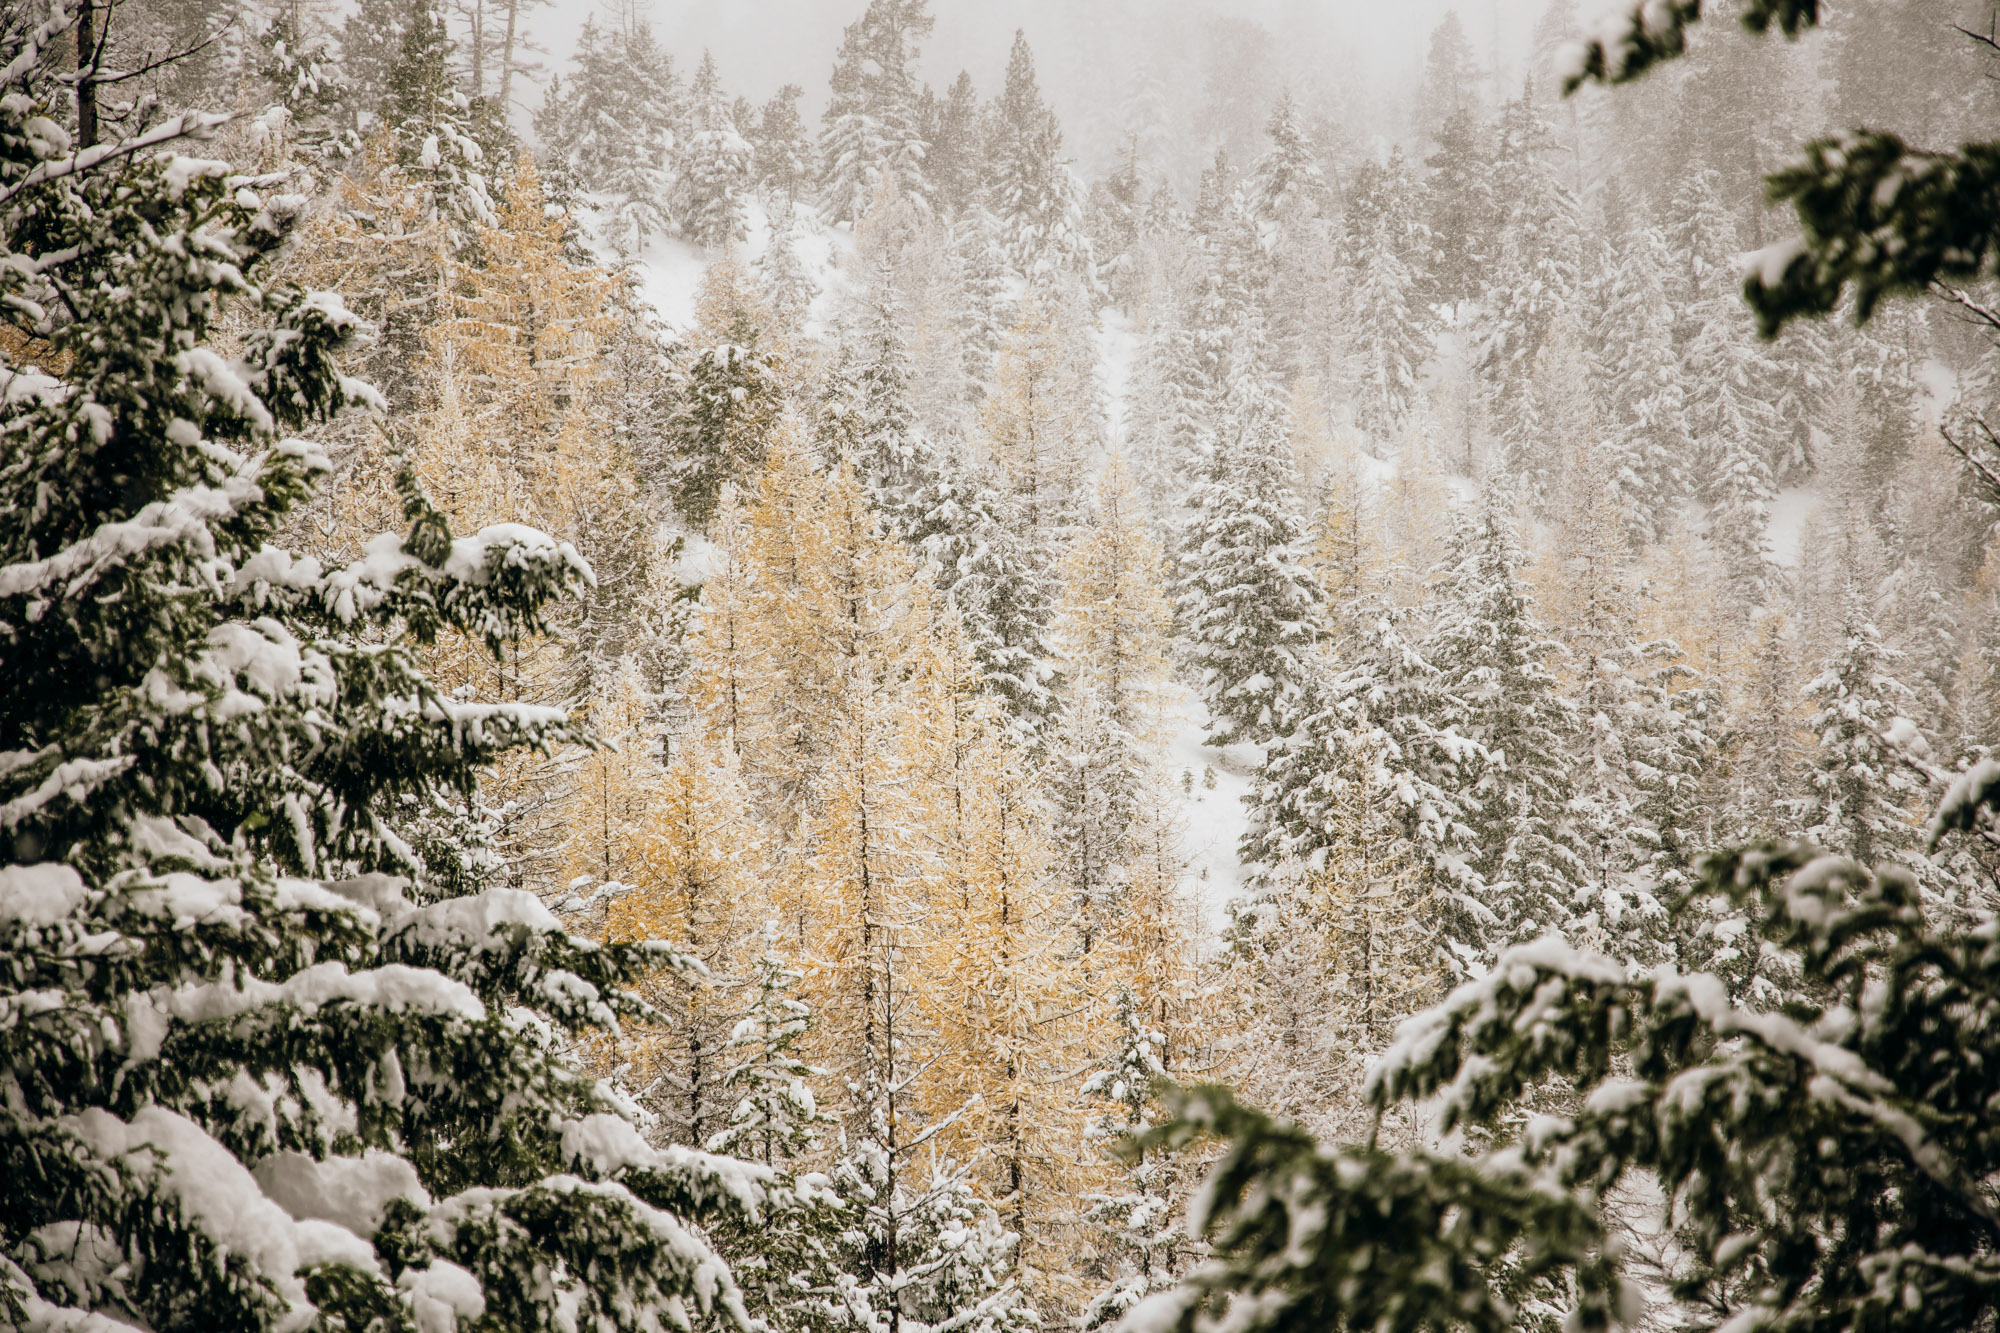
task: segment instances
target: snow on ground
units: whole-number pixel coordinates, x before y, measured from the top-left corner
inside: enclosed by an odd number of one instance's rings
[[[1140,350],[1140,338],[1131,318],[1114,307],[1106,307],[1098,326],[1098,343],[1101,362],[1100,379],[1104,390],[1107,416],[1108,437],[1114,448],[1125,444],[1130,413],[1129,400],[1134,369]]]
[[[662,320],[675,329],[685,328],[693,319],[699,288],[715,253],[675,238],[657,237],[629,265],[637,275],[640,293]],[[806,317],[806,332],[814,337],[824,333],[846,280],[840,261],[854,243],[849,232],[819,224],[807,206],[801,205],[795,248],[819,291]],[[772,221],[761,201],[752,201],[746,209],[747,237],[739,253],[746,264],[754,264],[765,252],[771,241]],[[610,267],[624,263],[599,238],[596,210],[585,207],[580,214],[583,229],[599,259]]]
[[[698,290],[710,260],[709,255],[700,248],[672,238],[659,238],[652,241],[637,258],[634,265],[641,294],[663,321],[676,328],[683,328],[692,322]],[[594,244],[600,255],[609,259],[608,248]]]
[[[825,336],[837,308],[841,294],[848,290],[846,259],[853,253],[854,239],[852,232],[819,225],[815,219],[800,228],[796,241],[797,251],[818,290],[806,316],[803,329],[807,336],[816,338]]]
[[[1818,491],[1810,487],[1795,487],[1780,491],[1772,500],[1769,509],[1767,532],[1774,559],[1780,564],[1794,568],[1799,564],[1802,537],[1807,521],[1824,501]]]
[[[1244,744],[1219,749],[1202,743],[1209,716],[1203,704],[1188,691],[1170,716],[1175,728],[1166,750],[1168,776],[1179,799],[1185,853],[1189,857],[1188,886],[1200,923],[1210,932],[1219,931],[1228,921],[1227,904],[1246,891],[1247,875],[1236,850],[1250,823],[1244,801],[1261,758],[1256,746]]]

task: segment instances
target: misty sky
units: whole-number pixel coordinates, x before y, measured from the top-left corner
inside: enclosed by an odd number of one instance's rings
[[[1548,0],[932,0],[937,30],[925,46],[921,73],[940,88],[964,67],[985,94],[997,89],[1014,29],[1024,29],[1036,53],[1043,86],[1081,153],[1110,136],[1091,134],[1091,122],[1108,114],[1106,80],[1163,43],[1191,54],[1212,37],[1216,20],[1250,21],[1270,32],[1276,79],[1362,109],[1415,82],[1429,34],[1448,9],[1456,8],[1474,42],[1489,55],[1497,45],[1503,82],[1517,85],[1532,29]],[[867,0],[652,0],[653,29],[685,69],[704,47],[713,51],[730,89],[759,103],[787,81],[803,85],[808,108],[818,109],[843,27],[861,11]],[[562,69],[582,21],[596,6],[574,0],[558,0],[535,21],[550,67]],[[1365,126],[1369,132],[1394,132],[1390,126]]]

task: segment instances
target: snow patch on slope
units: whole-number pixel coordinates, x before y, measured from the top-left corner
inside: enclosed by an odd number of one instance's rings
[[[1100,360],[1100,381],[1104,394],[1108,437],[1114,447],[1123,447],[1131,414],[1129,401],[1134,369],[1140,352],[1141,339],[1132,319],[1114,307],[1106,307],[1100,318],[1098,329],[1098,341]]]
[[[1800,563],[1803,533],[1809,519],[1822,504],[1823,499],[1817,490],[1809,487],[1796,487],[1780,491],[1771,501],[1768,512],[1767,534],[1774,560],[1788,567],[1795,567]]]
[[[1166,748],[1167,771],[1179,804],[1185,852],[1188,858],[1187,887],[1203,929],[1213,933],[1228,923],[1228,905],[1247,891],[1248,874],[1238,855],[1238,845],[1250,825],[1245,801],[1262,758],[1257,746],[1246,744],[1217,748],[1203,742],[1209,716],[1203,704],[1189,693],[1169,717],[1175,728]]]
[[[656,237],[631,261],[622,260],[601,238],[597,211],[586,206],[578,211],[583,230],[600,262],[609,267],[628,267],[636,275],[639,293],[665,323],[679,330],[693,322],[700,286],[709,266],[719,254],[673,237]],[[809,205],[800,204],[794,242],[796,252],[818,290],[806,317],[806,332],[812,336],[823,336],[840,293],[847,285],[841,259],[854,247],[851,231],[821,225]],[[750,200],[746,207],[746,240],[737,251],[746,265],[757,263],[771,244],[773,219],[761,200]]]

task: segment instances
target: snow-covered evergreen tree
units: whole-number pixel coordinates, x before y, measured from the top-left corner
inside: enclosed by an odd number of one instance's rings
[[[931,101],[924,131],[927,142],[925,173],[938,210],[948,218],[957,218],[985,197],[989,178],[983,152],[985,146],[983,110],[970,74],[962,70],[949,86],[942,98]]]
[[[1850,593],[1841,611],[1839,645],[1802,691],[1813,710],[1804,723],[1817,742],[1807,770],[1809,801],[1803,816],[1805,834],[1820,845],[1869,866],[1908,859],[1917,842],[1919,819],[1912,807],[1921,783],[1901,762],[1892,733],[1900,718],[1905,723],[1915,701],[1912,690],[1895,672],[1904,655],[1883,642],[1862,598]]]
[[[1223,312],[1211,303],[1190,300],[1184,308],[1155,309],[1137,368],[1128,428],[1135,474],[1157,512],[1170,514],[1182,508],[1213,458],[1223,389],[1224,331],[1209,322],[1208,316]]]
[[[747,274],[733,255],[725,255],[710,267],[701,292],[702,318],[674,353],[668,374],[675,398],[661,443],[667,453],[659,462],[675,506],[687,519],[704,524],[715,512],[725,484],[743,479],[762,462],[782,401],[781,360],[765,339],[764,328],[771,316],[759,306]]]
[[[1435,132],[1436,148],[1425,161],[1431,173],[1424,183],[1424,217],[1436,247],[1429,294],[1434,301],[1454,308],[1477,299],[1483,293],[1499,241],[1500,203],[1491,128],[1463,106],[1447,115]]]
[[[673,212],[681,234],[696,245],[711,249],[746,240],[745,199],[753,171],[753,149],[739,128],[712,55],[706,52],[689,91],[688,121],[676,144],[674,159]]]
[[[1498,225],[1481,321],[1488,407],[1503,422],[1516,413],[1547,331],[1559,311],[1574,308],[1583,284],[1579,204],[1558,174],[1553,132],[1529,90],[1503,108],[1491,177]]]
[[[1673,311],[1668,298],[1671,259],[1663,232],[1636,218],[1605,252],[1604,301],[1596,327],[1597,356],[1602,367],[1607,442],[1617,463],[1614,479],[1631,536],[1641,540],[1663,540],[1674,511],[1692,494],[1695,451],[1688,415],[1683,363],[1674,342]]]
[[[576,734],[561,712],[442,690],[419,669],[419,646],[453,635],[490,654],[544,629],[552,602],[587,585],[591,572],[571,549],[518,524],[455,538],[407,471],[401,487],[407,533],[379,535],[352,561],[297,556],[275,544],[285,515],[326,481],[327,459],[289,433],[379,398],[336,366],[357,325],[337,297],[264,281],[307,204],[176,149],[203,116],[171,117],[111,151],[77,157],[23,89],[41,86],[78,11],[59,5],[47,25],[10,33],[0,110],[0,169],[18,205],[0,238],[11,346],[49,349],[7,367],[0,500],[0,734],[12,758],[0,783],[10,852],[0,870],[0,968],[12,1021],[1,1039],[12,1091],[0,1113],[0,1153],[39,1181],[0,1204],[0,1287],[11,1324],[292,1329],[316,1322],[450,1328],[459,1318],[538,1328],[571,1318],[637,1331],[671,1315],[747,1327],[734,1282],[685,1209],[755,1212],[766,1192],[758,1168],[647,1147],[612,1087],[583,1079],[562,1045],[644,1011],[626,988],[670,952],[573,940],[533,896],[503,888],[447,899],[399,830],[410,804],[474,790],[479,768],[518,746],[558,744]],[[242,315],[225,354],[209,341],[230,297]],[[65,319],[39,314],[60,252]]]
[[[1266,130],[1272,145],[1257,163],[1248,184],[1249,201],[1257,217],[1274,226],[1295,227],[1321,215],[1329,203],[1329,188],[1320,161],[1320,152],[1289,91],[1284,92],[1274,106]]]
[[[1186,1171],[1168,1154],[1135,1142],[1154,1127],[1161,1116],[1153,1085],[1167,1074],[1161,1057],[1166,1037],[1148,1026],[1143,1008],[1129,990],[1120,990],[1113,1033],[1117,1046],[1085,1082],[1083,1091],[1110,1104],[1092,1127],[1092,1137],[1108,1150],[1125,1157],[1119,1188],[1091,1196],[1086,1218],[1104,1234],[1100,1243],[1112,1281],[1091,1298],[1081,1322],[1086,1330],[1114,1324],[1141,1301],[1178,1283],[1192,1254],[1181,1220]]]
[[[1419,373],[1429,354],[1433,319],[1425,301],[1433,243],[1419,209],[1415,179],[1399,151],[1385,164],[1361,169],[1343,224],[1341,276],[1349,323],[1343,343],[1355,380],[1352,392],[1356,423],[1382,441],[1398,437],[1417,398]]]
[[[1500,497],[1491,490],[1478,506],[1461,515],[1440,580],[1436,621],[1422,645],[1424,656],[1443,673],[1451,706],[1438,722],[1477,742],[1484,753],[1462,798],[1478,808],[1469,818],[1478,848],[1470,863],[1484,880],[1487,904],[1498,920],[1493,947],[1564,928],[1591,877],[1573,828],[1571,758],[1581,731],[1575,703],[1563,691],[1550,663],[1562,650],[1535,618],[1533,602],[1519,572],[1526,560]]]
[[[832,80],[832,95],[822,117],[820,202],[825,216],[831,222],[859,223],[886,178],[900,194],[915,200],[926,199],[923,163],[925,154],[915,69],[920,43],[935,25],[924,0],[871,0],[864,14],[845,29]]]
[[[1012,517],[1008,500],[988,471],[955,451],[923,444],[915,472],[920,481],[902,498],[897,530],[936,565],[935,583],[957,616],[984,681],[1020,726],[1032,734],[1041,730],[1057,713],[1055,652],[1048,639],[1058,589],[1052,571],[1038,559],[1039,549]]]
[[[769,1165],[798,1161],[816,1150],[832,1118],[819,1109],[811,1084],[825,1073],[805,1062],[798,1051],[812,1024],[812,1010],[795,995],[803,974],[776,952],[778,925],[768,922],[750,981],[747,1001],[729,1037],[726,1057],[732,1060],[722,1079],[724,1089],[738,1097],[727,1126],[712,1136],[706,1146],[709,1151],[753,1158]]]
[[[804,90],[799,84],[786,84],[759,110],[755,126],[738,126],[752,137],[753,153],[752,171],[756,185],[774,200],[782,200],[787,209],[795,206],[815,178],[814,146],[798,109]]]
[[[1481,808],[1471,783],[1488,758],[1480,746],[1445,720],[1459,710],[1443,674],[1406,637],[1407,614],[1371,604],[1349,610],[1351,630],[1334,648],[1338,665],[1325,661],[1285,714],[1283,733],[1270,747],[1250,799],[1251,823],[1242,850],[1245,859],[1281,880],[1322,873],[1343,836],[1340,805],[1357,782],[1383,795],[1374,817],[1387,819],[1395,831],[1379,852],[1415,862],[1441,929],[1441,958],[1461,975],[1479,962],[1498,919],[1485,901],[1483,881],[1470,864],[1478,843],[1474,820]]]
[[[760,298],[772,313],[779,329],[789,334],[800,333],[818,289],[799,251],[800,225],[797,214],[788,208],[772,216],[770,242],[754,264]]]
[[[1442,143],[1448,137],[1444,127],[1455,119],[1475,115],[1480,105],[1482,69],[1457,11],[1450,9],[1430,34],[1422,80],[1416,99],[1416,127],[1419,133]]]
[[[1323,632],[1324,593],[1310,567],[1311,538],[1297,494],[1281,408],[1265,362],[1265,348],[1252,310],[1241,316],[1220,440],[1208,474],[1190,497],[1190,513],[1179,539],[1176,606],[1187,640],[1186,652],[1210,711],[1209,738],[1215,744],[1267,740],[1275,734],[1283,710],[1308,678],[1307,652]]]
[[[340,34],[338,58],[348,90],[348,103],[354,112],[379,118],[389,87],[389,72],[400,54],[408,17],[408,7],[397,0],[361,0],[355,11],[344,18]]]
[[[475,139],[471,104],[458,87],[451,61],[452,46],[443,17],[431,0],[415,0],[403,17],[401,45],[388,71],[380,115],[389,130],[401,174],[420,199],[420,212],[458,227],[474,224],[492,226],[497,218],[488,189],[490,168],[481,145]]]
[[[1022,32],[1017,31],[1009,59],[1003,90],[990,109],[985,150],[986,198],[1012,265],[1032,281],[1063,271],[1088,271],[1088,239],[1083,228],[1083,188],[1061,155],[1063,138],[1054,112],[1042,101],[1032,54]]]
[[[1698,494],[1710,507],[1709,532],[1731,592],[1744,611],[1765,603],[1773,581],[1767,535],[1769,502],[1776,491],[1769,460],[1779,451],[1774,399],[1778,375],[1738,297],[1734,261],[1738,246],[1735,222],[1719,198],[1716,172],[1702,169],[1693,175],[1675,203],[1675,243],[1685,256],[1683,277],[1669,290],[1682,319],[1680,332],[1688,423],[1699,454]]]
[[[821,432],[828,459],[851,458],[873,505],[892,516],[904,507],[906,491],[924,479],[918,469],[921,442],[911,402],[909,352],[901,331],[898,297],[886,259],[879,261],[849,321],[821,415]]]
[[[992,380],[997,353],[1014,319],[1014,308],[1009,298],[1010,281],[1004,252],[993,218],[981,207],[967,207],[952,226],[951,246],[963,284],[958,334],[966,380],[974,386],[985,386]]]
[[[599,226],[605,242],[622,257],[637,257],[652,238],[672,233],[670,154],[677,144],[675,129],[682,118],[683,93],[669,56],[658,48],[649,26],[636,20],[611,29],[599,25],[594,17],[586,20],[579,34],[572,75],[561,86],[562,100],[551,103],[541,145],[542,157],[560,165],[559,173],[594,197],[601,211]]]

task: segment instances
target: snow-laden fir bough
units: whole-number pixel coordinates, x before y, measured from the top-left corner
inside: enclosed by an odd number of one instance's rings
[[[465,635],[497,651],[592,577],[569,547],[513,524],[455,538],[406,474],[407,534],[377,537],[352,564],[330,565],[271,544],[285,513],[325,480],[326,460],[288,433],[377,397],[336,368],[336,352],[362,331],[336,298],[261,280],[305,208],[280,179],[253,178],[185,151],[214,121],[191,113],[123,139],[79,147],[49,113],[63,89],[53,65],[77,8],[57,0],[0,39],[0,694],[0,1170],[0,1323],[12,1327],[272,1328],[652,1328],[747,1325],[735,1284],[693,1219],[766,1207],[768,1171],[688,1149],[649,1149],[607,1088],[583,1082],[556,1054],[560,1034],[611,1029],[641,1008],[624,988],[648,969],[682,964],[659,945],[599,946],[568,936],[535,897],[509,889],[438,900],[404,829],[433,794],[470,792],[478,765],[509,748],[580,740],[562,712],[448,696],[424,679],[414,648],[440,635]],[[208,341],[226,303],[251,325],[227,355]]]

